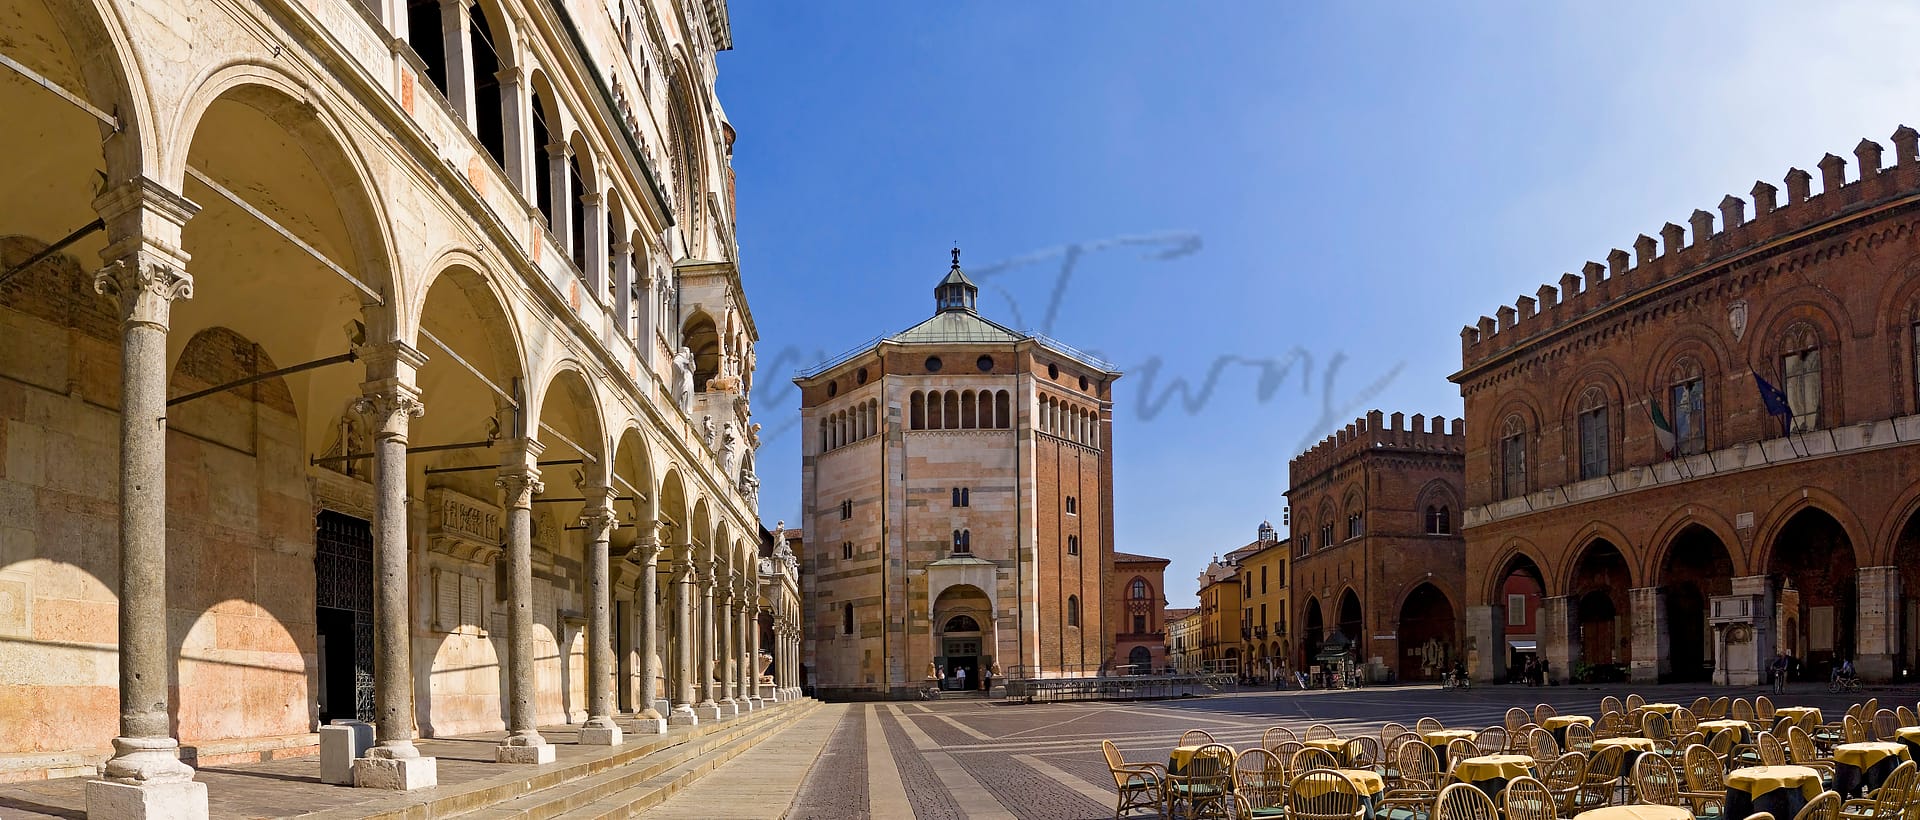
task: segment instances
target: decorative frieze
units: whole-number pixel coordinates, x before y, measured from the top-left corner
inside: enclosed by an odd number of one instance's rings
[[[492,562],[500,551],[502,541],[503,511],[499,507],[444,487],[428,489],[427,496],[429,512],[427,539],[429,549],[466,561],[483,564]]]

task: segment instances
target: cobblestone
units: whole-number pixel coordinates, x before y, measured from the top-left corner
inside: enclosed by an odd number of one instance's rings
[[[787,817],[799,820],[869,820],[869,810],[867,756],[864,726],[864,706],[854,706],[849,709],[832,734],[807,780],[798,793]]]

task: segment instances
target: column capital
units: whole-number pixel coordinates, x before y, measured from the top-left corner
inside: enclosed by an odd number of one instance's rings
[[[419,391],[410,385],[392,379],[362,384],[363,395],[354,400],[352,407],[355,412],[367,417],[376,438],[384,439],[397,438],[405,442],[410,420],[424,416],[425,406],[419,399]]]
[[[633,246],[631,242],[625,241],[614,242],[612,246],[613,252],[624,258],[630,256],[633,250]]]
[[[528,465],[507,465],[502,468],[495,484],[505,492],[504,506],[510,508],[525,508],[530,509],[533,496],[545,492],[538,468]]]
[[[565,142],[556,142],[546,145],[545,149],[551,158],[559,160],[563,160],[571,157],[573,153],[571,145]]]
[[[124,324],[139,324],[166,330],[169,324],[171,303],[175,300],[192,298],[193,292],[193,277],[184,270],[184,253],[176,258],[164,253],[143,249],[134,252],[130,258],[113,259],[92,275],[95,292],[108,296],[117,304]]]
[[[518,65],[503,66],[493,75],[503,88],[519,83],[524,77],[524,69]]]
[[[604,195],[595,191],[586,191],[580,197],[580,201],[588,206],[597,207],[600,205]]]
[[[143,248],[174,257],[182,268],[189,257],[182,249],[181,232],[185,223],[201,210],[200,206],[155,180],[144,176],[129,180],[102,193],[91,202],[105,224],[108,241],[100,256],[106,262],[130,257]]]

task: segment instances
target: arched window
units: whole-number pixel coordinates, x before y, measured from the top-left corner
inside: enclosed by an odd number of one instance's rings
[[[842,635],[854,635],[854,606],[851,602],[843,604]]]
[[[1080,552],[1080,547],[1079,540],[1077,535],[1069,535],[1067,542],[1067,552],[1071,555],[1078,555]]]
[[[960,392],[960,415],[961,421],[960,428],[965,429],[977,429],[977,404],[974,391],[969,390]]]
[[[1656,437],[1673,440],[1669,451],[1677,455],[1690,455],[1705,452],[1707,446],[1704,398],[1704,375],[1700,365],[1695,359],[1685,358],[1677,362],[1671,371],[1670,392],[1672,415],[1671,429],[1666,435]]]
[[[970,530],[955,530],[953,534],[953,552],[957,555],[965,555],[970,554]]]
[[[980,624],[972,617],[964,614],[954,616],[948,619],[944,625],[942,631],[947,633],[964,632],[981,632]]]
[[[995,398],[995,412],[996,428],[1001,429],[1009,429],[1011,424],[1010,401],[1010,395],[1007,390],[997,391]]]
[[[1330,518],[1327,520],[1323,521],[1320,527],[1319,542],[1323,549],[1332,546],[1334,542],[1335,536],[1334,532],[1335,526]]]
[[[1582,393],[1577,406],[1577,429],[1579,441],[1579,478],[1583,480],[1600,477],[1610,472],[1610,442],[1609,411],[1605,393],[1599,386],[1592,386]]]
[[[926,396],[926,424],[925,429],[934,430],[943,429],[943,424],[941,392],[937,391],[929,391]]]
[[[1821,400],[1821,364],[1819,335],[1810,324],[1803,322],[1790,327],[1783,341],[1780,370],[1783,382],[1781,388],[1786,394],[1791,415],[1790,430],[1795,433],[1818,429]]]
[[[960,488],[960,507],[970,507],[970,488]]]
[[[1065,499],[1065,513],[1069,515],[1077,515],[1077,501],[1075,496],[1068,495]]]
[[[1357,512],[1353,512],[1348,515],[1347,520],[1347,531],[1346,536],[1348,539],[1359,538],[1363,533],[1363,517],[1361,513]]]
[[[1451,535],[1451,521],[1450,510],[1447,505],[1428,505],[1425,510],[1425,530],[1428,535]]]
[[[844,560],[851,560],[854,556],[854,550],[852,542],[848,541],[849,542],[843,542],[842,556]]]
[[[1143,600],[1148,598],[1150,593],[1148,584],[1144,578],[1134,578],[1130,585],[1129,598],[1135,600]]]
[[[1518,414],[1507,417],[1502,430],[1499,450],[1501,469],[1501,489],[1503,498],[1510,498],[1524,494],[1527,490],[1526,435],[1525,424]]]
[[[921,391],[915,391],[911,394],[910,405],[910,427],[914,430],[921,430],[926,428],[926,395]]]
[[[1080,609],[1078,596],[1070,595],[1067,601],[1067,625],[1071,627],[1076,627],[1080,625]]]
[[[961,493],[960,489],[956,487],[951,489],[951,506],[956,508],[962,506],[961,501]]]

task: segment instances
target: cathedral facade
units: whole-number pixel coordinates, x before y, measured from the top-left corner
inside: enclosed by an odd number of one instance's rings
[[[816,695],[839,699],[904,697],[929,686],[977,690],[984,674],[1016,679],[1098,673],[1110,659],[1114,637],[1106,622],[1106,577],[1113,569],[1111,387],[1120,374],[1114,367],[1048,338],[1007,329],[978,314],[977,288],[962,271],[956,249],[952,268],[935,289],[936,311],[928,320],[795,378],[802,392],[804,541],[805,657]]]

